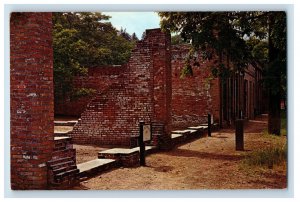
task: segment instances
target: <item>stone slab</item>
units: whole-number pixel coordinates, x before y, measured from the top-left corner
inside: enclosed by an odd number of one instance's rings
[[[189,129],[185,131],[189,131],[190,133],[194,133],[198,131],[193,129]]]
[[[55,142],[57,139],[57,141],[60,140],[66,140],[71,139],[71,137],[63,136],[59,137],[54,137]]]
[[[186,134],[192,132],[189,130],[174,130],[176,131],[171,131],[172,134]]]
[[[209,128],[207,127],[209,126],[202,125],[198,126],[189,127],[189,129],[200,130]]]
[[[73,121],[54,121],[54,125],[57,126],[73,126],[77,123],[79,122],[76,120]]]
[[[129,154],[139,151],[140,148],[138,147],[134,147],[136,148],[130,148],[132,149],[126,148],[115,148],[99,152],[99,153],[110,154]],[[146,146],[145,149],[146,151],[151,150],[157,148],[154,146]]]
[[[94,169],[98,167],[100,167],[106,164],[109,164],[116,161],[117,160],[109,159],[95,159],[93,160],[79,164],[77,165],[77,169],[78,168],[80,173],[88,171]]]
[[[183,135],[181,134],[171,134],[171,138],[173,139],[181,137],[183,137]]]

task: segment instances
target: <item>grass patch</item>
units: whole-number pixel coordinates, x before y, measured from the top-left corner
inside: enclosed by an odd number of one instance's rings
[[[287,146],[286,144],[282,145],[277,144],[277,145],[269,147],[265,149],[259,150],[251,153],[245,156],[245,158],[243,162],[243,164],[250,166],[255,166],[264,167],[273,168],[274,165],[280,165],[286,162],[287,158]]]

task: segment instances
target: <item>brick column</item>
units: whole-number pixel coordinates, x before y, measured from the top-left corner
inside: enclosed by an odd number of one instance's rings
[[[16,190],[19,189],[47,189],[47,169],[46,162],[51,159],[53,149],[54,127],[53,123],[54,119],[53,102],[53,61],[52,38],[52,13],[12,13],[10,21],[10,81],[11,85],[10,89],[11,95],[10,97],[11,103],[11,188]]]
[[[171,121],[171,109],[172,87],[171,60],[171,47],[170,43],[171,41],[169,33],[164,33],[159,29],[153,29],[151,30],[147,30],[147,37],[149,41],[150,46],[152,51],[153,77],[153,101],[154,115],[153,117],[155,122],[159,122],[164,124],[168,133],[169,131],[169,125]]]

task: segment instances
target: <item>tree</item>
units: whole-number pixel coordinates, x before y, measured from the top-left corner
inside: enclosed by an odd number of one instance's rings
[[[120,34],[122,37],[128,41],[131,41],[131,35],[126,31],[126,27],[124,30],[121,26]]]
[[[269,111],[268,132],[272,134],[280,135],[281,124],[280,111],[281,100],[286,99],[286,70],[287,65],[286,42],[286,34],[287,29],[286,24],[286,12],[270,12],[268,16],[268,20],[269,50],[269,61],[266,73],[266,83],[269,93]]]
[[[177,34],[172,36],[171,37],[171,43],[172,45],[176,45],[186,43],[181,37],[181,36]]]
[[[118,31],[107,21],[110,17],[99,13],[79,13],[73,12],[71,13],[53,13],[53,39],[54,61],[54,71],[55,101],[57,102],[67,100],[73,96],[77,97],[81,95],[85,95],[94,90],[90,89],[73,89],[73,80],[74,76],[87,74],[87,67],[95,67],[103,65],[120,64],[126,63],[129,59],[134,44],[128,41],[121,36],[118,35]]]
[[[138,36],[137,38],[135,31],[131,36],[131,40],[137,42],[135,41],[139,41]]]
[[[212,69],[213,73],[221,77],[228,75],[228,67],[224,68],[222,61],[223,54],[229,57],[233,64],[233,71],[242,71],[249,61],[254,59],[253,55],[254,47],[258,48],[257,44],[251,47],[247,41],[252,38],[256,39],[260,42],[265,39],[268,43],[267,77],[265,77],[265,81],[268,85],[270,99],[269,120],[269,133],[280,134],[280,105],[278,105],[282,96],[280,94],[283,85],[277,85],[281,83],[275,82],[271,79],[280,79],[282,77],[286,78],[286,48],[286,21],[284,12],[158,12],[161,19],[160,23],[163,30],[168,30],[172,32],[178,32],[185,41],[191,41],[194,49],[201,49],[204,53],[204,55],[208,55],[211,50],[215,51],[220,60],[216,68]]]

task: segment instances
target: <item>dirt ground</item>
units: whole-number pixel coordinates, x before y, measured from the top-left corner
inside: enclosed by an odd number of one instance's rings
[[[234,129],[224,129],[213,133],[211,137],[204,137],[185,144],[167,152],[161,152],[150,155],[146,157],[146,162],[147,166],[143,167],[129,168],[119,168],[96,176],[80,183],[80,186],[73,188],[77,189],[108,190],[177,190],[200,189],[279,189],[286,188],[287,184],[286,165],[275,166],[273,169],[255,167],[247,168],[242,162],[244,155],[252,151],[286,141],[285,135],[279,138],[263,134],[263,132],[266,128],[267,120],[267,116],[263,116],[253,121],[249,121],[245,128],[245,151],[235,151],[235,146]]]
[[[111,148],[105,148],[96,146],[84,145],[80,145],[74,144],[73,147],[74,148],[76,149],[76,163],[78,164],[93,160],[98,158],[98,152],[109,149]]]

